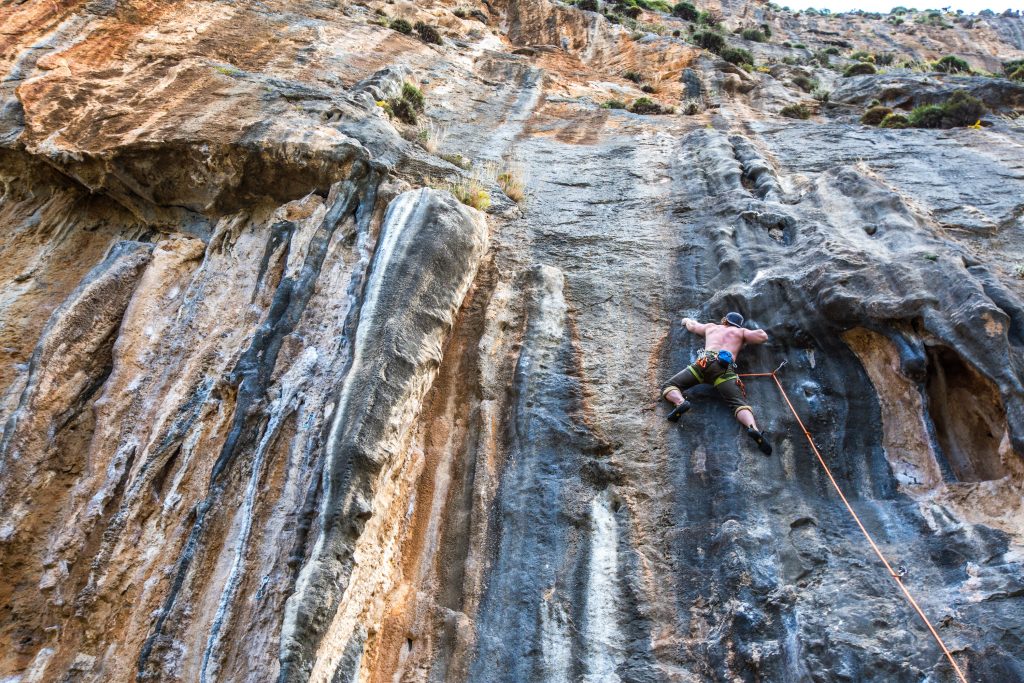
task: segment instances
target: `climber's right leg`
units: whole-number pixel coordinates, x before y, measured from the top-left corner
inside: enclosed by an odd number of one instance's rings
[[[693,405],[683,396],[684,391],[703,382],[700,369],[691,364],[675,375],[662,386],[662,397],[674,405],[674,409],[666,416],[669,421],[676,422]]]

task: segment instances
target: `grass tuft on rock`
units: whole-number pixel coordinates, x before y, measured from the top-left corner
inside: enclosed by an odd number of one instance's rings
[[[1004,73],[1009,79],[1013,80],[1024,81],[1024,59],[1017,59],[1003,64]]]
[[[402,122],[412,125],[416,124],[418,120],[417,115],[424,110],[425,99],[421,90],[413,84],[406,82],[403,86],[400,94],[385,101],[376,102],[391,117],[397,118]]]
[[[767,41],[767,38],[764,32],[759,29],[753,28],[742,29],[741,36],[745,39],[754,42],[763,43]]]
[[[442,153],[438,156],[446,161],[464,170],[469,170],[472,166],[472,161],[461,154],[457,153]]]
[[[791,78],[791,82],[805,92],[811,92],[819,87],[819,82],[805,75],[798,75]]]
[[[969,64],[963,59],[952,55],[948,55],[943,57],[934,64],[934,70],[942,73],[970,73],[971,69]]]
[[[789,118],[805,120],[811,116],[811,112],[805,105],[797,103],[785,106],[779,111],[780,115]]]
[[[452,185],[450,189],[451,193],[461,202],[466,205],[484,212],[491,206],[491,199],[489,194],[477,180],[473,179],[467,179],[465,181]]]

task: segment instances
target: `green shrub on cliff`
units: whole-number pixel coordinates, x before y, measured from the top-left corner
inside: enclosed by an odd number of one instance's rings
[[[726,46],[725,38],[721,35],[713,31],[706,30],[693,34],[693,40],[695,44],[714,53],[720,53],[722,49]]]
[[[744,39],[760,43],[766,42],[767,37],[760,29],[753,28],[742,29],[741,35]]]
[[[969,126],[979,121],[986,111],[984,104],[978,99],[969,95],[966,91],[960,90],[953,93],[945,103],[925,105],[916,108],[907,116],[910,127],[927,128],[949,128]]]
[[[443,44],[443,40],[439,31],[436,27],[427,24],[423,22],[416,22],[414,28],[424,42],[432,44],[441,45]]]
[[[943,57],[934,64],[934,70],[942,73],[969,73],[971,70],[970,65],[963,59],[952,55],[948,55]]]
[[[699,12],[697,23],[712,28],[718,27],[722,22],[722,16],[714,10],[708,10]]]
[[[878,126],[885,118],[894,112],[891,108],[883,106],[875,106],[866,110],[859,121],[864,125]]]
[[[791,78],[791,82],[805,92],[811,92],[819,86],[819,82],[817,80],[813,79],[808,76],[800,74]]]
[[[390,28],[396,31],[407,35],[411,33],[413,29],[412,25],[407,20],[400,18],[395,18],[390,23]]]
[[[873,64],[866,62],[859,62],[849,66],[843,71],[843,77],[848,77],[873,74],[877,73],[877,71]]]
[[[907,121],[908,127],[923,128],[943,128],[942,123],[944,112],[942,105],[923,105],[913,109],[907,117]]]
[[[646,97],[642,97],[636,99],[629,107],[629,111],[635,114],[648,115],[653,115],[670,114],[674,113],[674,108],[665,106]]]
[[[1024,81],[1024,59],[1020,59],[1004,63],[1003,68],[1005,75],[1012,80]]]
[[[780,115],[788,118],[801,119],[808,119],[812,113],[804,104],[792,104],[784,107],[779,111]]]
[[[663,0],[633,0],[635,5],[651,11],[670,13],[673,9],[671,5]]]
[[[421,90],[413,84],[405,82],[399,95],[378,103],[390,117],[396,118],[408,124],[413,125],[417,124],[417,114],[424,110],[425,99]]]
[[[721,58],[726,61],[736,65],[745,64],[753,65],[754,58],[751,52],[745,49],[727,46],[720,51]]]
[[[687,21],[694,21],[698,20],[699,12],[692,3],[683,1],[678,3],[673,7],[672,12],[673,15]]]
[[[597,12],[599,8],[597,0],[579,0],[576,5],[579,9],[587,11]]]
[[[894,112],[889,114],[878,124],[880,128],[895,129],[902,129],[910,127],[909,119],[903,114]]]

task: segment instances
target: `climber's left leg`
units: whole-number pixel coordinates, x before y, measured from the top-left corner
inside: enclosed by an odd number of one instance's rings
[[[746,428],[748,436],[752,438],[763,453],[769,456],[772,452],[772,447],[766,437],[758,428],[751,408],[746,401],[745,388],[736,373],[729,371],[716,378],[714,384],[719,393],[733,409],[735,418]]]

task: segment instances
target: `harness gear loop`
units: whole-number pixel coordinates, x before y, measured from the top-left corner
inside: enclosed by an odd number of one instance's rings
[[[771,377],[781,393],[786,403],[808,441],[817,459],[843,503],[873,550],[902,592],[906,599],[924,623],[950,663],[961,683],[969,683],[939,634],[904,584],[903,579],[907,572],[901,564],[896,571],[878,547],[870,533],[869,533],[852,507],[838,484],[811,436],[789,398],[787,393],[776,375],[787,363],[785,359],[776,369],[769,373],[746,373],[739,377]]]

